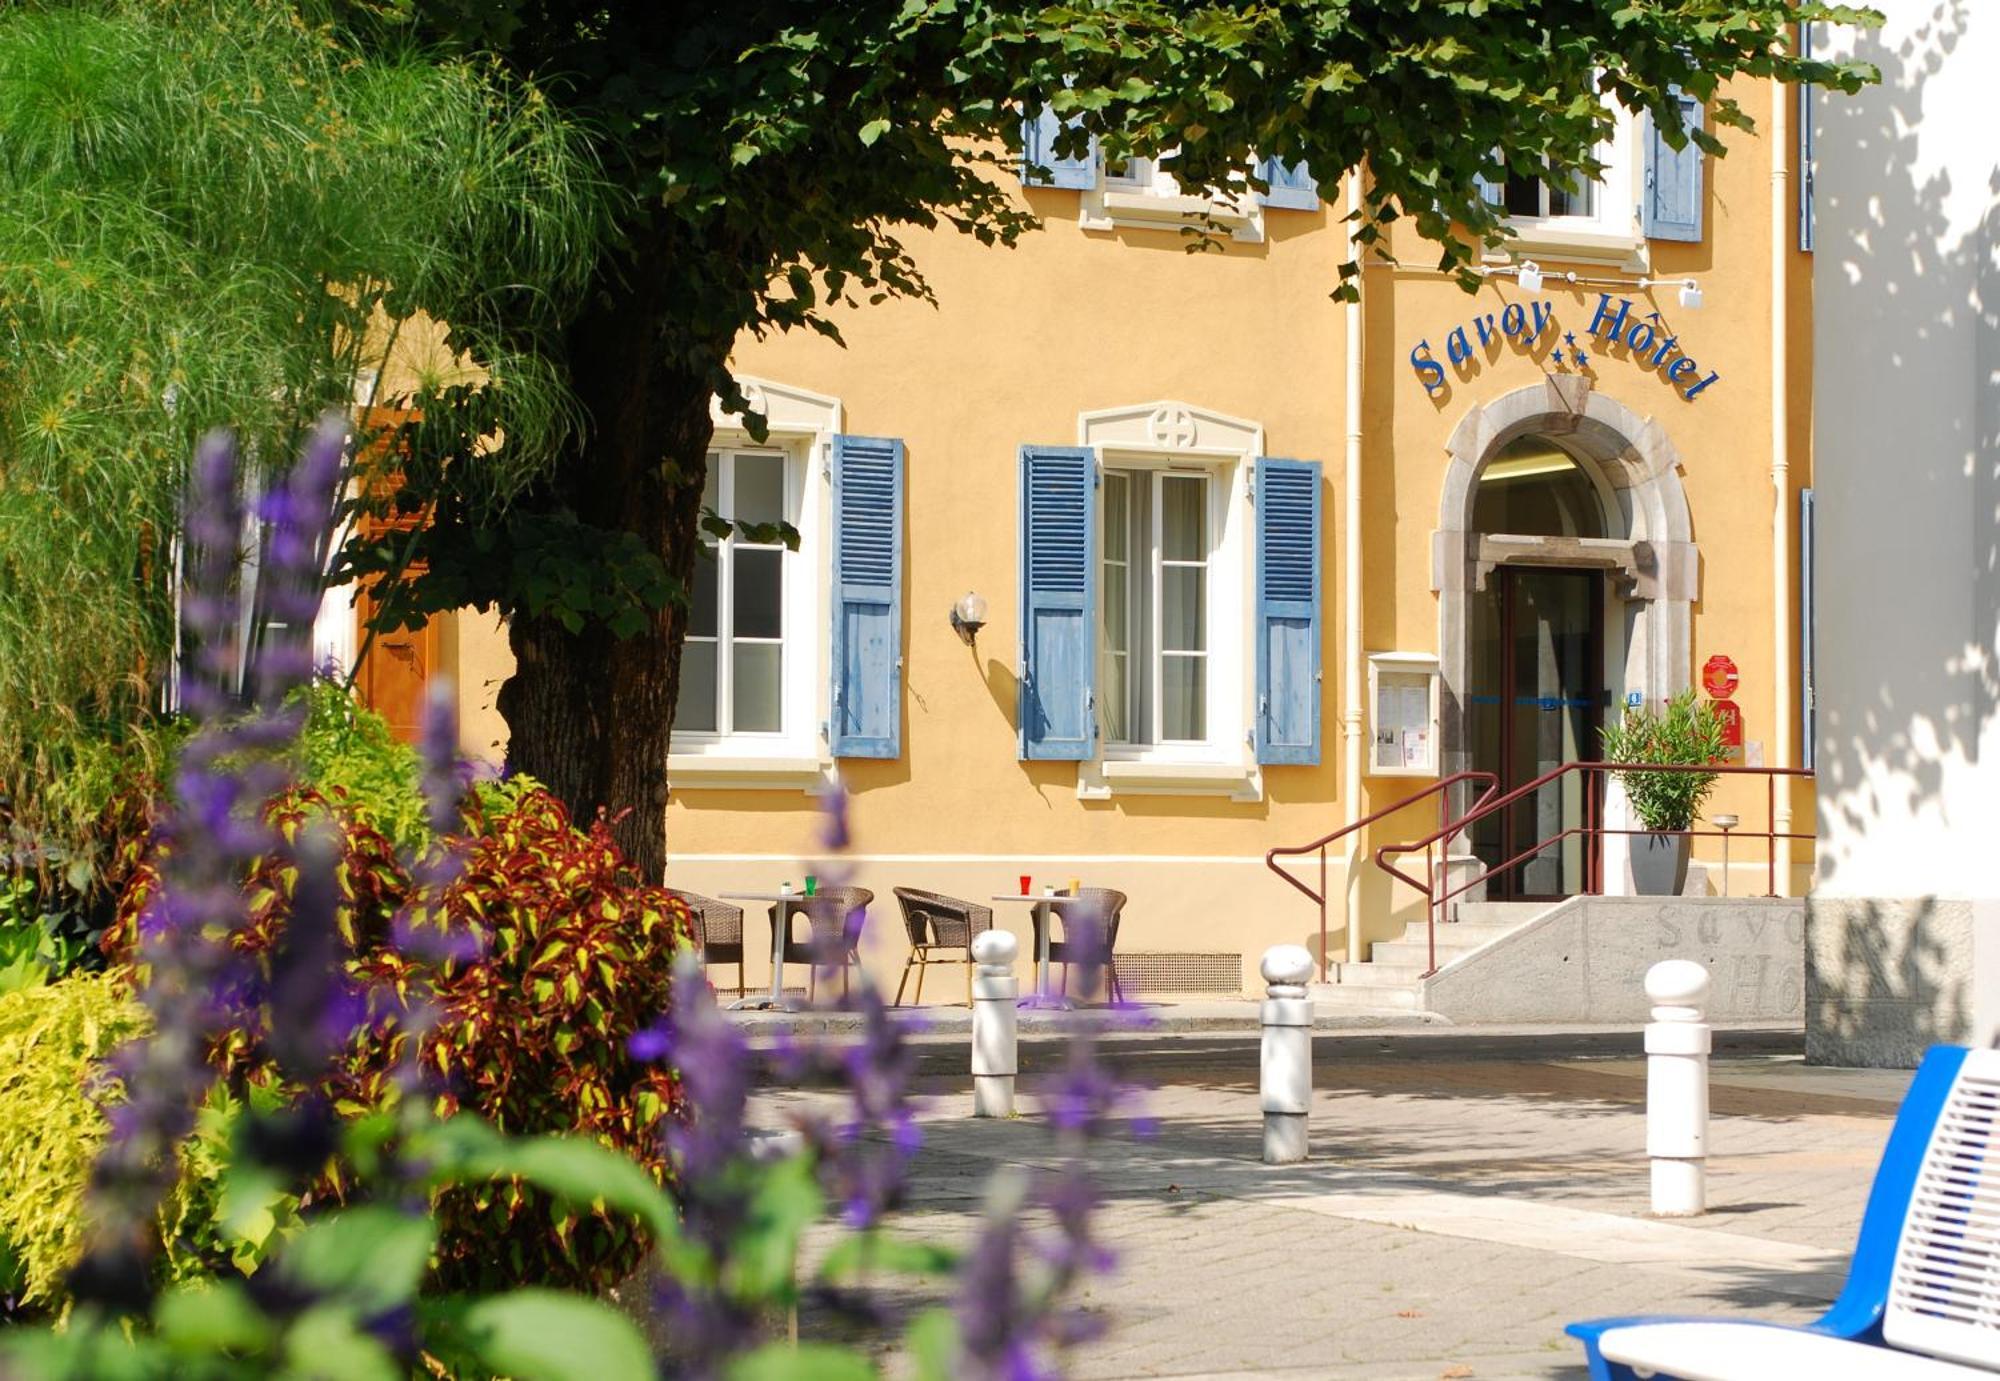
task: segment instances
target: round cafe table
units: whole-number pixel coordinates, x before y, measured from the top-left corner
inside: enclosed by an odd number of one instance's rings
[[[1051,892],[1038,893],[1010,893],[992,894],[992,901],[1028,905],[1033,908],[1031,914],[1038,937],[1036,991],[1018,1000],[1018,1007],[1033,1010],[1074,1010],[1074,1004],[1064,996],[1051,992],[1049,988],[1050,947],[1052,926],[1052,903],[1065,899],[1062,895]]]
[[[783,945],[785,929],[789,919],[784,903],[806,899],[806,893],[789,890],[776,891],[741,891],[719,893],[723,899],[769,903],[772,935],[772,976],[769,994],[743,998],[729,1004],[728,1010],[797,1010],[784,996],[782,989]]]

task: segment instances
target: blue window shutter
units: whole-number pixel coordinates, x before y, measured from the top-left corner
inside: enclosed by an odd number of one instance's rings
[[[901,637],[904,442],[896,439],[841,435],[833,438],[832,697],[830,724],[831,750],[836,757],[894,759],[900,755]]]
[[[1320,463],[1259,457],[1255,462],[1254,501],[1256,532],[1255,670],[1257,699],[1254,737],[1257,760],[1264,764],[1318,764],[1321,756],[1321,468]]]
[[[1691,137],[1681,150],[1672,149],[1650,116],[1645,120],[1644,149],[1645,154],[1643,215],[1644,233],[1650,239],[1698,242],[1703,238],[1703,152]],[[1703,127],[1703,106],[1693,98],[1678,93],[1684,127],[1690,132]]]
[[[1041,107],[1032,115],[1024,118],[1022,129],[1023,160],[1020,178],[1025,185],[1088,191],[1097,185],[1098,146],[1094,134],[1081,156],[1064,158],[1055,154],[1055,141],[1063,124],[1050,108]]]
[[[1096,736],[1094,693],[1097,646],[1098,535],[1095,457],[1090,448],[1023,446],[1020,452],[1020,611],[1021,629],[1019,710],[1020,756],[1025,759],[1082,760],[1093,756]]]
[[[1311,175],[1307,163],[1302,161],[1293,165],[1287,165],[1275,157],[1260,159],[1258,173],[1269,184],[1269,190],[1259,196],[1260,203],[1270,208],[1316,210],[1320,203],[1316,182]]]

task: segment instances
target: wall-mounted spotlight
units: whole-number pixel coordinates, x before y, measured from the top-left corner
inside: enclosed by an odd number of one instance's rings
[[[1700,309],[1703,301],[1702,289],[1694,279],[1684,280],[1679,289],[1678,299],[1681,306],[1688,309]]]
[[[969,647],[975,645],[977,634],[986,622],[988,610],[986,598],[975,592],[969,591],[956,601],[951,610],[950,621],[953,628]]]
[[[1540,266],[1533,261],[1524,261],[1519,267],[1517,273],[1517,282],[1522,291],[1531,293],[1540,291],[1543,286],[1544,276]]]

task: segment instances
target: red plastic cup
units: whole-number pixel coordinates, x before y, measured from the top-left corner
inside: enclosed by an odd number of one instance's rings
[[[1019,876],[1020,892],[1021,895],[1029,895],[1031,891],[1032,879],[1031,875],[1024,875]]]

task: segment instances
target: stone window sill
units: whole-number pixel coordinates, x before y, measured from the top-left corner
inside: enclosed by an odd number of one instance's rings
[[[1611,266],[1634,272],[1643,272],[1648,268],[1645,239],[1637,234],[1563,227],[1555,224],[1515,222],[1516,234],[1501,251],[1488,253],[1484,260],[1490,264],[1507,264],[1530,258],[1579,263],[1592,266]]]
[[[1078,798],[1101,801],[1118,796],[1220,797],[1236,801],[1257,801],[1262,799],[1261,773],[1255,764],[1219,762],[1108,760],[1098,763],[1083,763],[1079,769]]]
[[[1226,230],[1237,240],[1256,242],[1263,238],[1260,208],[1247,200],[1212,200],[1207,197],[1128,190],[1108,189],[1084,195],[1080,220],[1085,229],[1107,230],[1119,227],[1176,230],[1185,226],[1208,230]]]
[[[829,781],[832,762],[815,756],[750,755],[715,752],[670,753],[668,758],[669,790],[736,789],[796,790],[809,793],[824,788]]]

